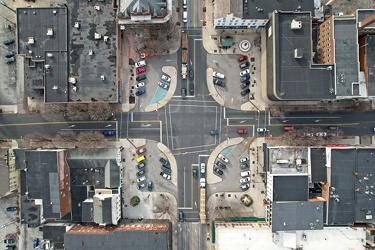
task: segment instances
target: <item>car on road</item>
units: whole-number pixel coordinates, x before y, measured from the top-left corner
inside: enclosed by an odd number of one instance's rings
[[[200,178],[200,188],[205,188],[205,184],[206,184],[205,178]]]
[[[303,135],[307,137],[311,137],[315,135],[312,133],[304,133]]]
[[[164,165],[161,166],[162,171],[166,173],[167,174],[171,174],[171,169],[168,167]]]
[[[267,129],[265,128],[257,128],[257,132],[260,133],[261,133],[264,132],[262,133],[267,132]]]
[[[226,167],[227,166],[219,161],[218,162],[217,160],[216,165],[222,169],[225,169]]]
[[[8,58],[13,57],[15,54],[11,51],[9,51],[5,53],[5,57]]]
[[[214,167],[214,172],[218,174],[219,175],[223,175],[223,171],[217,167]]]
[[[146,176],[143,176],[137,179],[137,183],[138,183],[142,182],[146,180]]]
[[[220,134],[219,130],[211,130],[210,133],[212,135],[219,135]]]
[[[246,134],[247,132],[248,131],[244,128],[241,128],[237,130],[237,133],[240,134]]]
[[[294,127],[292,126],[285,126],[283,127],[284,131],[293,131],[294,129]]]
[[[246,89],[240,92],[242,96],[244,96],[250,93],[250,89]]]
[[[184,220],[184,214],[181,210],[179,213],[179,222],[183,222]]]
[[[250,182],[250,177],[244,177],[246,178],[241,178],[240,181],[240,183],[245,183]]]
[[[13,207],[15,206],[11,207],[7,207],[6,210],[8,212],[13,212],[17,211],[17,207]]]
[[[186,23],[187,21],[187,11],[184,11],[183,14],[183,22]]]
[[[218,158],[227,163],[230,161],[222,154],[220,154],[219,153]]]
[[[159,86],[164,89],[167,90],[169,89],[169,84],[168,83],[160,82],[159,80],[158,85]]]
[[[244,61],[246,62],[243,62],[239,65],[240,69],[244,69],[248,67],[250,66],[248,65],[250,65],[248,61]]]
[[[137,88],[135,89],[140,88],[145,86],[145,83],[144,82],[140,82],[138,83],[133,87]]]
[[[170,165],[169,161],[168,161],[164,158],[160,158],[159,160],[163,165],[168,166]]]
[[[195,70],[191,69],[189,71],[189,79],[192,80],[194,79],[194,71]]]
[[[140,61],[135,64],[135,67],[138,68],[146,66],[146,61],[142,60],[144,61]]]
[[[146,89],[141,89],[136,92],[136,96],[140,96],[146,93]]]
[[[197,178],[198,174],[198,172],[197,168],[193,168],[193,177],[196,178]]]
[[[145,175],[145,171],[143,170],[141,170],[137,172],[136,175],[138,178]]]
[[[38,247],[39,243],[39,238],[34,238],[33,243],[33,248],[36,249],[34,248]]]
[[[247,162],[249,161],[249,157],[247,156],[245,157],[240,158],[240,162],[242,163]]]
[[[328,129],[331,130],[338,130],[338,126],[328,126]]]
[[[240,76],[248,75],[250,72],[250,70],[248,69],[246,69],[240,72]]]
[[[10,64],[14,62],[15,62],[15,57],[12,57],[5,60],[6,65],[7,64]]]
[[[244,89],[250,85],[250,81],[246,81],[244,82],[240,85],[241,89]]]
[[[143,168],[147,165],[143,162],[139,163],[136,167],[138,170],[145,169]]]
[[[189,91],[190,95],[194,95],[194,90],[195,92],[194,88],[194,84],[192,83],[191,83],[189,85]]]
[[[221,80],[217,79],[214,79],[213,82],[214,84],[222,87],[225,87],[225,82]]]
[[[170,77],[166,75],[162,75],[161,79],[169,83],[171,80],[171,78]]]
[[[244,55],[238,58],[238,62],[242,62],[247,60],[248,58],[248,56]]]
[[[327,136],[327,133],[325,132],[317,132],[316,135],[318,137],[323,137]]]
[[[4,45],[10,45],[14,43],[16,41],[13,39],[8,39],[3,41]]]
[[[144,153],[148,151],[147,150],[145,147],[141,148],[136,150],[136,154],[139,155]]]
[[[141,67],[136,69],[136,74],[140,74],[146,72],[146,68],[145,67]]]
[[[140,82],[141,81],[147,79],[146,75],[140,75],[136,77],[136,81]]]
[[[243,169],[249,168],[249,166],[248,162],[243,162],[245,163],[240,164],[240,168]]]
[[[103,134],[108,136],[112,136],[116,134],[117,133],[113,130],[108,130],[110,131],[104,131]]]
[[[249,80],[250,79],[250,75],[244,75],[244,76],[240,78],[240,80],[241,82],[245,82]]]
[[[247,184],[241,185],[241,189],[244,191],[249,189],[250,185],[249,183],[245,183]]]
[[[172,179],[171,178],[171,176],[163,172],[160,172],[160,175],[164,178],[168,180]]]
[[[214,71],[213,73],[213,77],[220,78],[220,79],[224,79],[225,77],[225,75],[221,73]]]
[[[148,191],[152,191],[153,187],[153,183],[150,179],[150,181],[148,181],[147,187]]]
[[[182,99],[186,99],[187,91],[186,93],[186,88],[182,88],[181,91],[181,95]]]
[[[146,185],[143,181],[142,184],[141,182],[138,186],[137,184],[137,187],[139,190],[144,188]]]
[[[205,172],[206,164],[205,163],[201,163],[200,166],[201,173],[204,174]]]

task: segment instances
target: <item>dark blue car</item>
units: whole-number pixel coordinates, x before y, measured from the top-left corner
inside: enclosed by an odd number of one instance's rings
[[[146,89],[141,89],[136,92],[136,96],[138,96],[142,95],[146,93]]]
[[[147,187],[148,191],[152,191],[153,185],[152,181],[149,181]]]
[[[108,136],[112,136],[115,135],[115,131],[111,130],[107,131],[104,131],[103,134]]]
[[[34,238],[33,243],[33,248],[35,249],[39,244],[39,239],[38,238]]]

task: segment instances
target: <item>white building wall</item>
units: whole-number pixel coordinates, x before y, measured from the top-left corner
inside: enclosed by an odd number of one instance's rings
[[[228,14],[227,16],[220,18],[216,18],[214,21],[214,27],[219,29],[224,27],[227,28],[236,28],[240,29],[249,28],[263,28],[267,23],[269,19],[244,19],[237,17],[236,17],[232,14]]]

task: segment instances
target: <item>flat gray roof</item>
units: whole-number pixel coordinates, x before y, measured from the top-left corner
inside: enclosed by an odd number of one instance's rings
[[[335,56],[336,74],[337,78],[335,82],[336,82],[336,92],[337,96],[356,96],[360,95],[358,86],[353,88],[352,82],[359,83],[359,67],[358,52],[357,33],[356,22],[355,17],[347,17],[335,16],[334,19],[334,33],[335,45]],[[351,18],[353,20],[347,20]]]
[[[326,149],[324,148],[311,148],[311,155],[310,153],[311,161],[311,172],[312,182],[314,183],[325,182],[327,181],[327,177],[326,156]]]
[[[356,19],[357,17],[357,22],[360,22],[370,17],[375,14],[375,10],[373,9],[358,9],[357,12]],[[375,23],[373,23],[369,25],[364,29],[375,28]]]
[[[27,62],[25,67],[29,67],[30,71],[35,71],[39,76],[38,80],[42,80],[42,86],[44,86],[45,102],[67,102],[69,93],[67,89],[68,83],[68,74],[67,67],[68,63],[67,52],[68,35],[67,32],[68,12],[66,8],[58,7],[52,7],[48,8],[17,8],[17,36],[18,40],[17,45],[18,54],[25,55],[35,62]],[[50,69],[43,69],[44,65],[49,65]],[[52,35],[47,34],[50,28],[52,31]],[[33,81],[25,80],[29,81],[29,85],[33,85]],[[33,92],[32,86],[27,86],[32,88],[27,91]],[[42,64],[42,70],[40,70],[40,64]],[[33,39],[34,43],[29,42]],[[38,68],[34,66],[39,65]]]
[[[308,176],[273,176],[273,202],[282,201],[307,201],[309,197],[308,196]]]
[[[275,10],[288,11],[293,11],[297,10],[304,11],[309,11],[314,12],[314,0],[286,0],[288,1],[280,0],[240,0],[230,2],[238,2],[239,5],[242,1],[243,9],[243,19],[269,19],[269,14]]]
[[[279,231],[309,230],[323,230],[323,202],[288,202],[284,203],[280,202],[274,202],[272,206],[272,232]]]
[[[334,70],[329,70],[322,65],[312,65],[312,45],[311,16],[309,12],[278,12],[274,13],[275,31],[275,62],[274,69],[276,70],[275,77],[276,84],[275,93],[281,100],[309,100],[334,99],[335,97],[333,89],[334,85]],[[301,28],[292,30],[291,27],[292,20],[301,21]],[[295,49],[300,49],[303,54],[303,58],[294,58]],[[285,1],[280,2],[285,3]]]
[[[366,52],[366,56],[368,71],[368,95],[371,96],[375,96],[375,36],[371,35],[370,34],[367,38]]]

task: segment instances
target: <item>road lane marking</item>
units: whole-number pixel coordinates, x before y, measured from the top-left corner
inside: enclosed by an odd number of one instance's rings
[[[73,121],[69,122],[65,121],[63,122],[44,122],[26,123],[8,124],[0,124],[0,127],[15,126],[24,126],[49,125],[60,125],[67,124],[65,125],[73,124],[71,125],[78,124],[93,124],[110,123],[114,123],[117,121]]]

